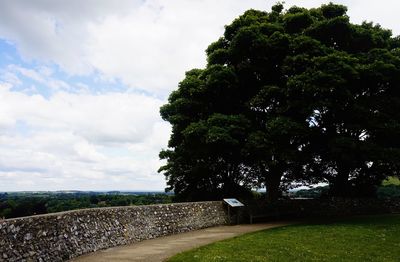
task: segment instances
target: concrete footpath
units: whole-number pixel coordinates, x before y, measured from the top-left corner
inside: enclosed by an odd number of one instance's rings
[[[70,261],[79,262],[109,262],[116,261],[120,262],[137,261],[155,262],[156,261],[164,261],[168,258],[178,253],[221,240],[231,238],[242,234],[287,225],[290,223],[280,222],[279,223],[259,224],[244,225],[224,226],[213,227],[194,231],[147,240],[129,245],[112,248],[81,256]]]

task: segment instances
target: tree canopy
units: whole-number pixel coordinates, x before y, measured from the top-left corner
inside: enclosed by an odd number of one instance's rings
[[[167,104],[160,109],[162,118],[172,124],[172,132],[167,149],[160,152],[160,157],[168,162],[158,170],[167,177],[168,190],[173,190],[180,200],[194,200],[217,199],[224,196],[245,197],[251,188],[266,187],[269,199],[278,199],[280,190],[294,182],[305,183],[329,182],[331,194],[336,196],[371,195],[383,178],[399,174],[400,144],[400,37],[392,37],[392,32],[374,23],[351,24],[345,6],[330,3],[317,8],[307,9],[294,6],[284,11],[283,4],[277,3],[270,12],[249,10],[225,27],[224,35],[206,49],[208,62],[205,69],[194,69],[188,72],[176,91],[172,91]]]

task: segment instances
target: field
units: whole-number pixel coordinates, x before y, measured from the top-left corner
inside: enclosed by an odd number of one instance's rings
[[[44,214],[86,208],[106,207],[117,206],[144,205],[152,204],[169,203],[173,200],[171,195],[160,192],[121,192],[117,191],[103,192],[87,192],[83,191],[59,192],[50,192],[16,192],[0,193],[0,220],[3,218],[13,218],[40,214]]]
[[[379,261],[400,261],[400,215],[389,215],[385,216],[375,216],[354,218],[333,223],[322,223],[295,225],[248,234],[228,240],[219,242],[190,251],[179,254],[170,259],[169,262],[188,261],[309,261],[346,261],[350,262]]]

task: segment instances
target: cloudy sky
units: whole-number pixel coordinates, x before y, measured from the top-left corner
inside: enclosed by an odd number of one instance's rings
[[[275,1],[263,0],[80,0],[0,0],[0,191],[41,190],[164,190],[165,178],[156,171],[162,163],[158,160],[158,152],[168,144],[170,125],[159,118],[159,107],[165,103],[170,92],[175,89],[187,69],[204,67],[206,60],[204,50],[223,33],[224,26],[249,8],[268,10]],[[379,22],[383,27],[391,28],[396,35],[400,33],[400,25],[397,18],[400,5],[398,0],[367,1],[363,0],[336,1],[348,5],[352,22],[359,23],[364,20]],[[307,0],[303,1],[286,0],[286,7],[293,5],[315,7],[328,1]]]

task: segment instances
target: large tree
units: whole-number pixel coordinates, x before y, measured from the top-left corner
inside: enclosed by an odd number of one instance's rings
[[[312,9],[293,7],[284,12],[282,4],[277,4],[268,12],[249,10],[226,27],[224,35],[207,49],[208,64],[206,68],[189,71],[177,90],[170,95],[168,103],[161,108],[161,117],[172,124],[172,132],[168,149],[161,152],[160,157],[167,160],[167,164],[159,169],[166,175],[170,191],[174,190],[179,198],[193,200],[218,198],[224,196],[244,196],[251,187],[266,186],[270,201],[279,197],[279,188],[293,181],[309,183],[324,181],[329,182],[334,195],[349,195],[353,186],[364,193],[373,191],[373,187],[385,176],[396,174],[399,162],[400,62],[399,56],[400,39],[391,37],[391,32],[371,23],[356,25],[350,23],[344,6],[331,4]]]

